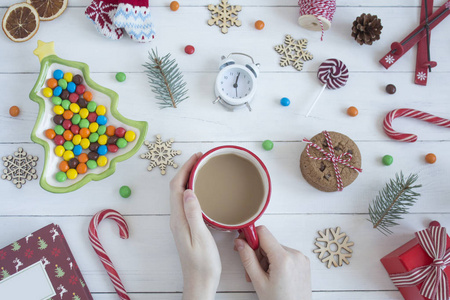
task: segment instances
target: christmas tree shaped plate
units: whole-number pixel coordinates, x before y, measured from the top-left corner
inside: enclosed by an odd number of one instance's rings
[[[39,76],[30,94],[30,99],[39,104],[39,111],[36,122],[31,135],[31,139],[45,148],[45,160],[44,167],[40,180],[40,184],[45,190],[56,193],[62,193],[74,191],[92,180],[100,180],[114,173],[116,163],[129,158],[135,154],[141,146],[144,140],[148,126],[147,122],[130,120],[122,116],[117,110],[118,94],[111,90],[101,86],[91,79],[88,64],[61,59],[54,53],[54,42],[46,43],[38,40],[38,47],[33,53],[39,57],[41,66]]]

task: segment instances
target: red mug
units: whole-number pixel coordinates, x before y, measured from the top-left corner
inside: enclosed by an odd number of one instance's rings
[[[212,219],[202,212],[203,218],[206,224],[218,230],[225,231],[237,230],[245,234],[245,238],[250,247],[255,250],[259,247],[259,240],[255,228],[255,223],[262,215],[266,209],[269,203],[271,194],[271,181],[270,176],[266,167],[259,157],[247,149],[237,146],[229,145],[214,148],[205,153],[197,162],[192,169],[188,183],[188,188],[193,190],[195,193],[195,181],[197,172],[207,161],[213,157],[224,154],[234,154],[243,157],[252,163],[258,170],[263,181],[264,191],[264,199],[256,213],[248,219],[240,224],[235,224],[231,225],[218,222]]]

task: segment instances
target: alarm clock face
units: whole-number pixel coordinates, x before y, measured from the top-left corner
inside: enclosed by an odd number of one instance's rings
[[[246,98],[253,95],[254,83],[253,78],[250,73],[246,69],[237,67],[230,67],[222,70],[217,82],[217,87],[218,91],[223,98],[231,100],[238,100]]]

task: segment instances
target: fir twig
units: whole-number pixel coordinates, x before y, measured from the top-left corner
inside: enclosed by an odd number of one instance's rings
[[[170,60],[170,52],[161,58],[158,54],[158,52],[152,49],[149,53],[149,62],[143,65],[145,67],[150,86],[152,87],[152,91],[156,94],[156,99],[161,101],[157,103],[161,105],[161,108],[172,107],[177,108],[177,105],[188,98],[187,94],[186,83],[183,79],[183,76],[175,60],[175,59]]]
[[[402,215],[408,213],[408,208],[413,206],[420,194],[412,190],[421,187],[421,185],[414,185],[414,184],[418,178],[418,174],[411,174],[405,179],[401,171],[400,174],[396,174],[395,179],[391,179],[379,193],[369,206],[369,214],[370,218],[369,221],[373,224],[373,228],[375,228],[385,235],[393,233],[389,228],[399,224],[396,221],[403,218]]]

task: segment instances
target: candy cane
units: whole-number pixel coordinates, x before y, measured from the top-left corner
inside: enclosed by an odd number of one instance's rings
[[[120,232],[120,237],[123,239],[128,239],[129,235],[128,226],[122,215],[118,212],[114,210],[110,209],[106,209],[101,211],[94,215],[90,222],[89,227],[89,238],[91,242],[92,246],[99,257],[107,272],[112,282],[117,293],[122,300],[130,300],[118,274],[112,262],[106,253],[104,249],[99,240],[97,232],[97,228],[99,224],[103,219],[107,219],[109,218],[115,221],[118,225]]]
[[[385,118],[383,124],[384,130],[390,138],[405,142],[415,142],[417,139],[417,135],[413,134],[405,133],[400,133],[395,131],[392,126],[392,122],[395,118],[400,117],[409,117],[419,119],[443,127],[450,128],[450,120],[438,117],[431,114],[416,110],[403,108],[394,110],[388,113]]]

